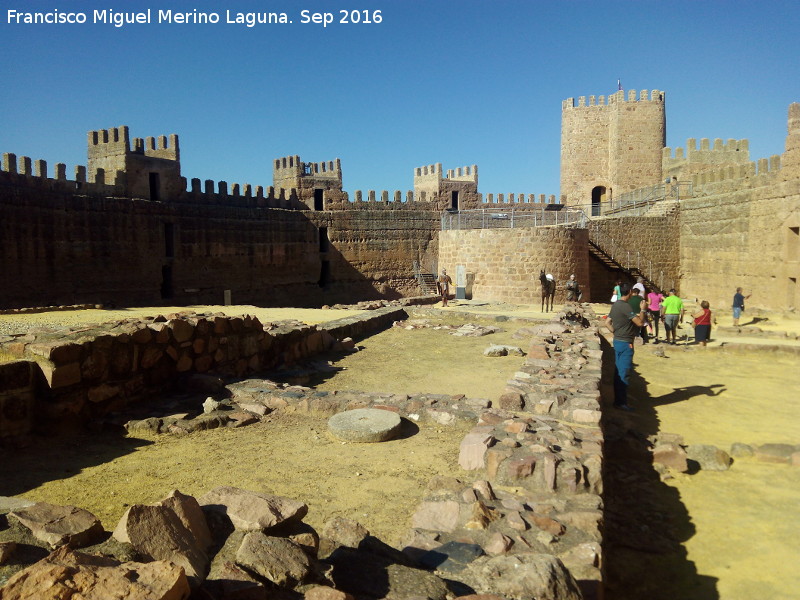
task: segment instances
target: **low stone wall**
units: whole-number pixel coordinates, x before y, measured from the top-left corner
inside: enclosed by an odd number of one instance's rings
[[[30,431],[33,421],[33,406],[37,397],[44,386],[43,375],[35,362],[20,360],[0,365],[0,437],[25,435]]]
[[[170,318],[159,316],[148,319],[123,321],[81,329],[58,330],[8,337],[0,346],[5,352],[26,359],[0,366],[0,437],[24,435],[30,431],[34,412],[44,419],[60,419],[71,416],[87,419],[105,414],[139,398],[170,389],[184,376],[194,373],[212,373],[239,377],[262,370],[291,364],[333,347],[337,340],[347,338],[360,339],[406,316],[402,307],[388,307],[314,327],[295,321],[263,324],[254,316],[232,317],[222,315],[174,315]]]

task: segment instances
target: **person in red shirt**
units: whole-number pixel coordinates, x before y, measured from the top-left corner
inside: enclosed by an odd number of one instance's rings
[[[704,300],[701,303],[699,311],[693,314],[695,335],[695,342],[705,346],[710,338],[712,315],[709,302]]]

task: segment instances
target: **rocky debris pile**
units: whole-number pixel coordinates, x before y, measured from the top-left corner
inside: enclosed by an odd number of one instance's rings
[[[100,310],[104,308],[102,304],[75,304],[73,305],[57,305],[42,307],[29,307],[5,309],[0,309],[0,315],[9,314],[27,314],[47,312],[81,310],[96,309]]]
[[[559,496],[529,492],[512,492],[505,488],[495,489],[486,479],[467,484],[455,478],[439,477],[430,482],[426,495],[412,517],[412,527],[405,538],[403,552],[440,575],[463,583],[480,594],[497,593],[513,599],[544,598],[580,598],[576,578],[591,588],[601,579],[601,499],[594,495]]]
[[[481,471],[485,478],[469,485],[455,479],[435,479],[414,515],[404,551],[452,579],[465,583],[480,593],[499,593],[511,598],[548,597],[548,582],[559,581],[561,597],[572,597],[574,575],[589,598],[599,594],[603,513],[603,434],[599,426],[601,350],[591,307],[574,305],[552,322],[523,328],[516,336],[530,340],[530,349],[522,367],[490,409],[483,411],[473,429],[463,437],[458,454],[461,469]],[[487,572],[496,574],[491,582],[481,579]],[[567,566],[572,575],[557,574]]]
[[[500,345],[492,344],[483,351],[484,356],[493,357],[512,355],[520,356],[524,356],[525,352],[519,347],[507,345]]]
[[[727,471],[733,463],[734,458],[739,459],[753,458],[762,462],[779,463],[800,466],[800,445],[773,443],[769,443],[753,446],[738,442],[731,445],[729,452],[709,444],[685,444],[682,437],[676,434],[660,433],[647,438],[653,457],[653,464],[663,477],[668,474],[667,469],[683,472],[691,472],[698,469],[709,471]]]
[[[436,330],[445,330],[451,335],[458,337],[479,337],[503,331],[503,329],[495,326],[484,326],[472,323],[468,323],[461,325],[452,325],[437,323],[421,318],[416,318],[393,322],[393,326],[407,330],[424,329],[428,328]]]
[[[495,409],[482,414],[477,424],[462,440],[459,451],[459,465],[466,470],[484,470],[489,480],[493,483],[523,488],[532,492],[578,494],[585,493],[602,494],[602,434],[598,427],[564,423],[553,418],[529,415],[521,416]]]
[[[15,508],[6,515],[8,526],[0,526],[2,562],[17,561],[16,570],[0,591],[3,600],[20,600],[38,597],[47,589],[53,597],[134,598],[145,600],[184,600],[193,597],[215,600],[229,600],[301,597],[307,600],[368,600],[381,598],[446,600],[477,589],[431,573],[430,567],[374,538],[360,523],[335,517],[318,532],[302,521],[309,507],[292,499],[222,486],[196,498],[174,491],[155,505],[131,505],[111,535],[101,531],[106,540],[97,544],[97,536],[43,540],[37,536],[51,523],[53,514],[61,512],[64,530],[86,529],[83,511],[34,503],[24,508]],[[503,585],[530,588],[533,580],[542,589],[556,590],[549,598],[569,600],[580,597],[572,593],[574,582],[561,564],[548,556],[548,560],[528,561],[537,566],[525,575],[518,574]],[[37,560],[24,560],[15,546],[32,544],[55,551]],[[475,585],[484,586],[492,580],[491,573],[499,564],[474,569]]]
[[[324,305],[320,308],[327,310],[329,309],[340,310],[344,309],[351,310],[374,310],[387,307],[400,307],[429,304],[434,304],[440,300],[439,296],[419,296],[415,297],[409,297],[393,300],[380,299],[374,300],[362,301],[355,304],[344,304]]]
[[[461,421],[474,422],[483,411],[492,405],[488,399],[436,394],[399,394],[353,391],[318,391],[308,387],[286,384],[264,379],[246,379],[225,385],[219,380],[220,388],[202,403],[204,411],[200,413],[200,402],[192,412],[180,411],[162,416],[153,416],[125,420],[125,412],[115,416],[115,421],[121,421],[128,432],[166,433],[180,435],[221,427],[239,427],[270,419],[269,415],[277,409],[331,417],[339,413],[356,409],[380,409],[390,411],[413,421],[449,425]],[[214,377],[206,375],[203,379],[208,380]]]
[[[523,329],[521,333],[530,340],[526,358],[520,369],[508,383],[501,400],[501,408],[506,403],[539,415],[547,415],[564,420],[584,424],[597,424],[600,420],[600,396],[599,387],[602,354],[596,326],[584,326],[595,317],[589,306],[584,307],[576,305],[569,313],[570,318]]]
[[[413,518],[404,553],[375,540],[357,523],[339,519],[325,526],[321,536],[301,521],[307,509],[302,503],[224,487],[196,499],[175,492],[154,506],[133,506],[126,512],[110,539],[84,550],[97,549],[116,564],[102,565],[128,572],[132,582],[148,583],[148,574],[136,575],[137,565],[179,565],[179,575],[166,592],[135,591],[143,598],[186,598],[188,589],[212,599],[284,597],[289,590],[310,600],[360,598],[441,599],[470,594],[474,600],[519,600],[537,597],[569,600],[598,595],[602,560],[602,435],[599,425],[600,350],[596,328],[584,325],[594,318],[589,307],[576,306],[557,321],[529,328],[531,346],[526,360],[497,402],[449,395],[327,392],[265,380],[245,380],[226,385],[211,376],[192,376],[195,389],[212,393],[196,417],[181,414],[129,422],[128,428],[189,433],[189,423],[252,423],[278,409],[332,415],[355,409],[383,409],[412,420],[447,425],[463,419],[476,424],[460,443],[459,465],[466,470],[482,470],[482,478],[470,485],[451,478],[435,478]],[[80,581],[121,581],[115,574],[83,574],[84,567],[99,567],[94,558],[50,556],[58,571]],[[19,552],[0,522],[0,541],[6,560]],[[20,519],[8,519],[28,534],[18,539],[36,540]],[[19,574],[11,581],[23,586],[28,576]],[[54,579],[40,586],[62,585]]]

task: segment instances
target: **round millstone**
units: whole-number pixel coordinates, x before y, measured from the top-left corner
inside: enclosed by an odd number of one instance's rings
[[[395,437],[401,426],[401,420],[399,415],[390,411],[378,409],[355,409],[336,414],[328,420],[328,428],[334,436],[344,441],[364,443],[371,443],[385,441]]]

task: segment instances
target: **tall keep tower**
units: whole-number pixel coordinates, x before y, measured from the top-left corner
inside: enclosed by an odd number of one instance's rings
[[[560,180],[562,201],[570,205],[591,205],[593,214],[600,214],[602,205],[615,196],[631,190],[659,183],[662,178],[662,151],[666,141],[665,94],[658,90],[642,90],[637,101],[636,91],[632,90],[627,93],[620,91],[609,96],[607,104],[605,96],[590,96],[587,104],[586,97],[578,97],[577,106],[573,97],[562,101],[561,174]]]

